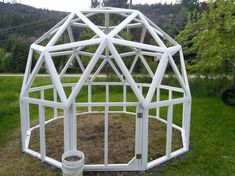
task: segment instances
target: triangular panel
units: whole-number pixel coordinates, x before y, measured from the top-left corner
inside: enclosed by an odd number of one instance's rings
[[[188,92],[186,85],[179,70],[176,65],[174,60],[172,56],[169,56],[169,63],[163,74],[160,84],[156,87],[155,92],[154,94],[159,94],[159,101],[168,100],[169,100],[169,95],[171,90],[171,94],[174,95],[174,98],[182,98],[186,92]],[[156,96],[154,95],[152,99],[151,102],[156,102]],[[157,93],[157,91],[159,91],[162,93]]]
[[[112,42],[113,41],[108,41],[108,46],[111,53],[113,57],[117,63],[122,72],[125,77],[127,81],[128,83],[129,81],[130,86],[133,90],[133,91],[138,99],[142,104],[144,107],[146,104],[144,98],[138,87],[138,86],[135,81],[131,75],[129,71],[122,60],[119,54],[115,48],[115,47]]]

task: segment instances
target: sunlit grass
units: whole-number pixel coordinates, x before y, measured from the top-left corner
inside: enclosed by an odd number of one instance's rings
[[[192,112],[191,135],[191,140],[192,150],[181,159],[173,162],[157,171],[158,174],[165,175],[234,175],[235,171],[235,108],[226,106],[221,102],[220,98],[215,96],[216,86],[212,91],[206,89],[217,85],[217,83],[204,81],[197,81],[193,80],[191,84],[191,88],[193,97]],[[0,150],[12,140],[12,136],[15,131],[20,128],[19,101],[19,97],[22,80],[22,77],[0,77]],[[174,122],[180,124],[180,116],[182,113],[182,107],[179,105],[174,106]],[[117,90],[111,90],[110,101],[117,100],[122,101],[122,90]],[[94,101],[104,100],[104,94],[101,90],[104,88],[100,88],[92,91],[94,93],[93,98]],[[87,101],[87,89],[84,87],[80,95],[77,100],[80,101]],[[39,79],[38,85],[49,81],[44,77]],[[132,94],[128,94],[129,101],[135,101],[136,97]],[[38,115],[37,108],[31,114],[35,119]],[[161,116],[166,117],[166,109],[162,108],[161,111]],[[156,175],[156,172],[147,172],[146,175]],[[157,113],[153,109],[151,113]],[[131,110],[136,111],[133,107]],[[47,111],[53,112],[51,109]],[[65,80],[69,82],[69,79]],[[162,95],[166,97],[168,95]]]

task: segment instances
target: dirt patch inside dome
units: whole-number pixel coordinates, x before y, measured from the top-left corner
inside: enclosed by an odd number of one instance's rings
[[[123,114],[109,114],[109,125],[108,129],[109,133],[108,138],[108,150],[109,148],[108,157],[108,163],[111,164],[123,163],[127,163],[134,157],[135,143],[135,116],[131,115]],[[104,164],[104,114],[88,114],[86,115],[81,115],[77,117],[77,144],[78,150],[82,151],[85,155],[85,164]],[[59,119],[46,125],[45,129],[46,133],[46,154],[50,157],[59,161],[61,161],[61,157],[64,151],[63,132],[63,119]],[[151,118],[149,120],[149,135],[148,142],[149,140],[148,153],[149,156],[148,160],[150,161],[159,157],[165,155],[166,145],[165,147],[166,139],[166,124],[163,123],[155,119]],[[39,129],[37,128],[32,131],[29,148],[36,151],[40,151],[39,140]],[[178,149],[182,147],[181,135],[178,130],[173,129],[172,148],[173,151]]]

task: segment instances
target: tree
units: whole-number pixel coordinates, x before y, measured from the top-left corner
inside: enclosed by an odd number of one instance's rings
[[[23,73],[25,69],[25,67],[27,60],[28,51],[29,45],[26,39],[20,36],[12,36],[10,42],[10,50],[11,54],[9,60],[9,71],[12,72]]]
[[[100,5],[100,1],[98,0],[91,0],[91,7],[94,8]]]
[[[0,72],[6,72],[7,71],[8,63],[8,59],[5,53],[4,49],[0,48]]]
[[[128,0],[103,0],[103,6],[117,7],[122,8],[127,8],[128,6]]]
[[[199,7],[199,0],[182,0],[182,5],[188,9],[189,11],[193,11],[194,9]]]
[[[235,34],[235,5],[232,1],[228,0],[218,0],[215,2],[209,2],[208,4],[209,10],[201,13],[196,20],[190,22],[180,34],[177,39],[183,46],[187,59],[190,60],[189,65],[189,69],[194,72],[197,72],[205,74],[226,74],[231,73],[235,66],[234,57],[235,59],[235,42],[234,38]]]
[[[188,12],[186,8],[182,6],[177,14],[175,14],[172,18],[172,23],[171,23],[167,25],[167,30],[168,28],[167,32],[169,35],[174,36],[178,35],[184,28],[187,23],[188,19]]]

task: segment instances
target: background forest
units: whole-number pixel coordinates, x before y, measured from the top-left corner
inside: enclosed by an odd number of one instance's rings
[[[234,38],[235,34],[235,3],[231,0],[219,0],[211,2],[206,2],[200,3],[196,0],[183,0],[181,4],[157,4],[133,5],[132,8],[142,12],[182,45],[187,63],[187,68],[192,75],[197,73],[205,75],[232,75],[235,67],[235,42]],[[68,13],[56,11],[51,11],[44,9],[37,9],[30,6],[19,4],[13,4],[0,2],[0,72],[5,73],[23,73],[24,71],[30,44],[64,17]],[[92,7],[101,6],[128,7],[128,0],[106,0],[101,3],[97,0],[92,0]],[[90,31],[80,32],[80,38],[85,38],[91,35]],[[128,36],[133,39],[136,36]],[[135,35],[139,35],[137,30]]]

